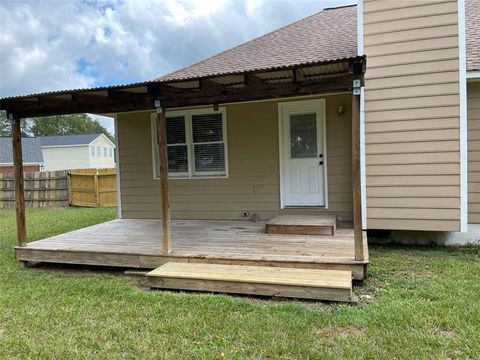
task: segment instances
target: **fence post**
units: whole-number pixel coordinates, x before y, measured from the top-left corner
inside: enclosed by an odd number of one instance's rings
[[[95,189],[95,193],[96,205],[94,206],[99,207],[100,203],[99,194],[99,188],[98,173],[98,169],[96,169],[94,177]]]
[[[67,172],[67,182],[68,198],[68,202],[69,206],[72,206],[72,193],[71,176],[71,172],[69,169]]]

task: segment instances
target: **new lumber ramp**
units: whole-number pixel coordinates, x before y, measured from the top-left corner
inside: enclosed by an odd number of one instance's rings
[[[153,288],[200,291],[273,296],[347,302],[356,302],[356,298],[352,293],[352,271],[338,270],[327,270],[292,268],[234,265],[176,262],[169,262],[146,274],[148,285]]]
[[[323,235],[328,234],[334,236],[336,229],[337,220],[335,215],[305,214],[281,214],[274,217],[265,224],[266,232],[270,234],[311,235]]]

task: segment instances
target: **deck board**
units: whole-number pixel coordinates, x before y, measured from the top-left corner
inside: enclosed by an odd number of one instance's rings
[[[198,264],[194,265],[186,263],[178,263],[172,262],[161,266],[147,274],[147,277],[185,278],[192,279],[258,283],[267,284],[319,287],[326,287],[344,289],[351,289],[351,271],[319,270],[270,267],[247,266],[239,265],[205,264]]]
[[[147,274],[148,284],[153,288],[220,292],[292,297],[336,301],[353,301],[352,290],[352,271],[324,270],[270,267],[256,266],[229,265],[211,264],[190,264],[170,262],[161,266]]]
[[[278,214],[266,223],[266,232],[270,234],[287,234],[310,235],[335,235],[337,219],[335,215],[289,214]]]
[[[229,263],[252,265],[259,261],[266,266],[321,267],[326,264],[334,268],[347,269],[352,265],[358,268],[353,272],[358,279],[362,266],[368,264],[368,246],[365,238],[365,251],[367,255],[364,261],[354,261],[353,228],[338,226],[335,236],[266,234],[264,229],[265,223],[261,222],[222,220],[172,220],[172,238],[173,252],[168,255],[162,254],[162,225],[160,220],[130,219],[119,219],[58,235],[45,239],[28,243],[27,247],[16,248],[17,260],[88,264],[98,265],[154,268],[172,259],[176,261]]]

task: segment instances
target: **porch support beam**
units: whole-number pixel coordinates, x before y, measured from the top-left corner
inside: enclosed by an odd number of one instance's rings
[[[96,113],[114,113],[131,111],[152,110],[155,99],[160,99],[163,106],[170,108],[186,106],[198,106],[255,100],[272,99],[283,97],[297,96],[339,91],[348,91],[351,87],[351,76],[347,74],[341,76],[325,79],[315,79],[302,81],[297,77],[297,82],[284,83],[278,84],[264,81],[254,74],[245,74],[245,86],[237,88],[225,86],[208,79],[203,79],[201,89],[190,89],[176,88],[166,83],[152,83],[147,86],[148,92],[144,93],[128,92],[123,92],[118,89],[109,89],[104,96],[96,91],[72,92],[64,94],[66,98],[59,98],[59,95],[51,96],[47,95],[41,96],[37,102],[24,99],[11,99],[3,101],[1,105],[2,109],[6,107],[12,112],[23,118],[87,112]]]
[[[360,94],[355,92],[355,87],[352,96],[352,175],[353,197],[353,215],[355,260],[360,261],[364,261],[364,251],[362,223],[361,189],[360,164]],[[360,89],[361,88],[357,88],[359,93]]]
[[[157,116],[156,120],[157,124],[157,135],[160,169],[160,179],[161,195],[162,207],[163,247],[163,253],[168,254],[172,252],[171,237],[171,225],[170,216],[169,195],[168,172],[167,140],[166,131],[166,108],[160,106],[159,101],[155,101],[155,106],[157,110]]]
[[[8,115],[12,123],[12,136],[13,156],[15,184],[15,195],[16,213],[17,235],[17,240],[18,246],[23,247],[27,246],[26,239],[26,232],[25,209],[24,186],[23,161],[22,156],[21,127],[21,119],[17,116],[10,114]]]

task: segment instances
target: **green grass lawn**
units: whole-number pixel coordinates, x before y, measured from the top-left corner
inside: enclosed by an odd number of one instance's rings
[[[276,300],[220,295],[142,290],[135,279],[119,276],[121,272],[66,268],[52,266],[22,269],[14,260],[13,249],[16,239],[14,211],[0,209],[0,359],[20,358],[45,359],[99,358],[104,359],[131,358],[162,359],[221,359],[223,351],[225,359],[417,359],[480,358],[480,249],[406,248],[371,247],[370,276],[363,287],[355,289],[364,298],[358,306],[284,300]],[[30,241],[115,218],[115,209],[40,209],[27,211],[28,237]]]

